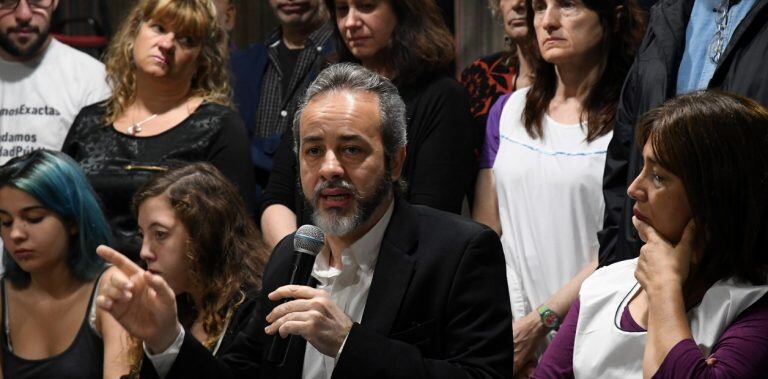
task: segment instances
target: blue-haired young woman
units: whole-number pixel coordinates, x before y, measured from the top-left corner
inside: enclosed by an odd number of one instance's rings
[[[2,326],[0,330],[0,345],[3,375],[7,378],[91,378],[116,377],[128,372],[124,345],[127,340],[125,332],[108,313],[96,309],[93,300],[100,283],[106,281],[112,272],[95,252],[96,246],[109,242],[111,234],[92,189],[81,170],[73,160],[62,153],[39,150],[10,161],[0,168],[0,233],[4,244],[3,255],[5,273],[0,284],[0,303]]]

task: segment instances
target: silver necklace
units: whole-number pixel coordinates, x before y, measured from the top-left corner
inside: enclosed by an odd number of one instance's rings
[[[126,131],[129,135],[134,136],[138,134],[142,131],[142,125],[152,120],[157,117],[158,117],[159,113],[158,115],[157,113],[150,116],[145,119],[138,122],[132,124],[128,127]]]
[[[178,108],[182,105],[188,102],[189,98],[182,99],[183,100],[167,110],[161,113],[156,113],[138,122],[132,124],[126,129],[126,133],[132,136],[135,136],[142,132],[142,125],[156,118],[157,117],[162,116]]]

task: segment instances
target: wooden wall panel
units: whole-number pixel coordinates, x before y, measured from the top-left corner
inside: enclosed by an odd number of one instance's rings
[[[263,40],[276,25],[277,21],[269,7],[268,0],[233,0],[238,10],[236,28],[233,34],[233,39],[237,46],[244,47],[252,43]],[[116,30],[129,10],[136,4],[137,0],[61,0],[56,16],[58,20],[88,16],[96,18],[100,22],[111,26],[111,31]],[[77,26],[71,31],[78,33],[87,32],[84,27]],[[106,15],[100,12],[100,1],[106,6]]]
[[[461,70],[478,57],[503,49],[503,29],[500,23],[492,18],[486,0],[454,0],[454,27],[457,43],[457,70]],[[237,8],[237,18],[236,27],[233,33],[233,40],[238,47],[245,47],[252,43],[262,41],[278,23],[269,6],[268,0],[233,0]],[[56,16],[58,20],[73,17],[91,16],[103,23],[112,31],[117,29],[127,13],[137,0],[61,0]],[[75,26],[75,33],[87,32],[86,26]],[[106,14],[102,13],[101,5],[106,5]],[[444,6],[447,1],[442,0],[440,5]]]
[[[485,0],[455,0],[456,14],[457,66],[459,71],[468,66],[471,62],[480,57],[504,49],[504,34],[501,22],[493,18]]]

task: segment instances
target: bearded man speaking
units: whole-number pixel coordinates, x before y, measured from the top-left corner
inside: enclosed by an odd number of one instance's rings
[[[165,301],[143,301],[150,297],[138,292],[146,275],[135,275],[137,266],[114,278],[97,302],[131,332],[144,340],[150,364],[144,366],[141,377],[336,378],[507,378],[512,376],[511,314],[507,292],[504,257],[496,233],[468,219],[426,207],[410,205],[397,195],[405,155],[406,137],[405,106],[392,82],[356,64],[338,64],[323,70],[309,88],[294,120],[294,131],[304,197],[314,208],[313,222],[324,232],[326,244],[314,262],[309,286],[290,284],[294,251],[292,234],[277,245],[264,272],[261,308],[230,350],[216,359],[180,326]],[[267,361],[264,357],[275,335],[294,337],[283,360]],[[119,254],[100,250],[101,255],[119,267],[128,265]],[[133,322],[148,312],[153,316],[140,319],[165,320],[156,325],[139,325]],[[149,274],[155,293],[173,293],[157,288],[162,279]]]

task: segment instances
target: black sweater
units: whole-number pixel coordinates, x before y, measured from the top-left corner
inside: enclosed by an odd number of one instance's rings
[[[252,167],[250,161],[248,139],[240,117],[230,108],[214,103],[203,103],[185,120],[165,132],[150,137],[130,136],[116,131],[113,126],[104,124],[105,103],[98,103],[82,109],[76,118],[65,140],[62,150],[80,164],[101,200],[107,218],[115,236],[115,248],[132,258],[137,258],[141,240],[136,234],[136,222],[131,209],[131,200],[135,191],[148,181],[153,174],[167,168],[172,168],[195,162],[210,162],[234,183],[242,195],[249,210],[253,210],[255,187]]]

